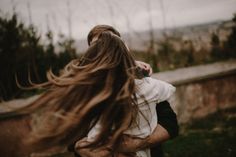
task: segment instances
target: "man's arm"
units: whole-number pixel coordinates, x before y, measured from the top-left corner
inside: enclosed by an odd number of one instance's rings
[[[157,112],[158,120],[159,125],[160,125],[167,131],[170,138],[171,139],[177,136],[178,136],[179,132],[179,128],[176,115],[174,111],[172,109],[168,101],[163,101],[165,102],[158,103],[156,108]],[[157,157],[162,157],[164,156],[162,147],[161,145],[164,141],[163,142],[154,144],[154,147],[151,147],[151,156],[154,157],[159,156]]]
[[[133,138],[128,138],[124,141],[126,149],[137,150],[135,151],[140,150],[145,148],[149,148],[156,147],[152,149],[155,149],[162,143],[179,135],[179,128],[176,115],[172,108],[171,107],[168,101],[158,103],[156,108],[157,112],[158,120],[158,124],[154,131],[153,132],[148,138],[142,140],[142,139]]]
[[[165,101],[158,104],[157,104],[156,108],[158,119],[158,124],[159,124],[164,128],[165,128],[168,133],[170,136],[170,138],[174,138],[174,137],[178,136],[179,132],[179,127],[176,115],[172,108],[171,107],[168,101]]]
[[[118,152],[123,153],[131,153],[148,148],[156,146],[158,144],[162,143],[170,138],[170,136],[166,129],[164,129],[159,123],[151,135],[144,139],[124,135],[124,138],[122,143],[119,149],[118,148]],[[98,157],[96,156],[103,157],[107,157],[111,156],[109,150],[102,148],[95,149],[91,150],[89,148],[81,149],[76,149],[76,145],[74,150],[75,154],[76,157]]]

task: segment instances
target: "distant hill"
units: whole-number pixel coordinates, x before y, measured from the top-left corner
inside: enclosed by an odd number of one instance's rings
[[[219,34],[222,39],[223,40],[224,40],[230,31],[231,28],[233,23],[230,21],[215,21],[213,22],[212,22],[201,24],[192,25],[173,28],[169,28],[164,31],[164,29],[155,29],[153,30],[155,41],[161,40],[163,37],[164,32],[169,36],[181,37],[184,40],[200,40],[203,42],[209,42],[211,35],[211,33],[215,32]],[[122,34],[122,38],[126,41],[130,48],[134,50],[144,51],[147,49],[149,41],[150,41],[150,33],[149,29],[144,31],[136,32],[133,31],[129,33],[124,33]],[[78,49],[80,53],[85,51],[88,48],[86,39],[79,39],[81,40],[76,40],[75,45]]]

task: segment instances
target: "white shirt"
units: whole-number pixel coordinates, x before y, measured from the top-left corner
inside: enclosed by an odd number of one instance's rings
[[[135,82],[137,90],[136,95],[137,98],[139,111],[141,111],[141,113],[139,112],[137,116],[136,121],[138,125],[132,125],[126,132],[125,130],[125,134],[133,135],[142,138],[144,138],[148,136],[153,132],[157,125],[157,121],[156,106],[157,103],[167,100],[172,96],[175,91],[175,87],[170,84],[166,82],[151,78],[152,77],[147,77],[139,80],[137,79],[136,78]],[[98,134],[101,129],[99,122],[89,131],[88,136],[88,141],[93,141],[93,140]],[[137,157],[150,157],[150,149],[140,151],[136,152]],[[145,103],[141,96],[144,96],[148,104]]]

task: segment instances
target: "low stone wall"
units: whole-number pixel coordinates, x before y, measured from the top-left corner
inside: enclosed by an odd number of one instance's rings
[[[172,84],[176,87],[176,91],[174,97],[170,100],[173,108],[177,114],[179,122],[184,123],[188,122],[194,119],[200,118],[221,109],[230,108],[236,107],[236,60],[229,60],[231,61],[221,62],[211,64],[179,69],[172,71],[163,72],[154,74],[152,77],[162,80],[166,81]],[[4,112],[13,110],[20,107],[28,105],[31,101],[35,100],[39,96],[35,96],[27,99],[23,99],[13,100],[8,102],[4,102],[0,104],[0,112]]]
[[[176,92],[174,96],[171,101],[172,107],[176,111],[178,119],[180,123],[185,123],[189,122],[194,119],[200,118],[217,111],[223,109],[236,107],[236,60],[229,60],[231,61],[220,62],[211,64],[179,69],[172,71],[158,73],[153,75],[155,78],[169,82],[176,86]]]

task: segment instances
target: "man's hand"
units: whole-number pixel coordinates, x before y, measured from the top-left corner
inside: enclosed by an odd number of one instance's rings
[[[104,147],[97,148],[95,149],[87,148],[85,147],[84,149],[84,146],[88,145],[89,143],[86,138],[85,138],[81,140],[77,142],[76,141],[75,148],[76,153],[77,153],[82,157],[111,157],[111,153],[108,148],[104,146]]]
[[[150,148],[157,145],[162,143],[170,139],[170,136],[168,132],[165,128],[158,124],[157,126],[150,136],[148,136],[148,138],[146,140],[146,145],[143,146],[147,148],[148,147]]]
[[[150,65],[144,62],[140,61],[135,61],[136,65],[140,68],[146,73],[148,74],[149,77],[153,72],[152,69]]]
[[[79,155],[80,154],[81,157],[110,157],[112,156],[110,152],[111,151],[109,151],[106,149],[100,149],[102,148],[91,150],[93,149],[87,148],[82,148],[80,149],[76,149],[76,151]]]
[[[153,131],[151,135],[145,138],[141,138],[133,137],[128,135],[124,135],[123,141],[122,142],[118,150],[120,152],[137,152],[137,151],[152,147],[162,143],[170,139],[170,136],[166,129],[162,127],[162,126],[158,124],[154,131]]]
[[[99,148],[94,149],[88,148],[78,148],[78,147],[75,149],[78,154],[82,157],[114,157],[112,156],[119,157],[135,157],[135,153],[122,153],[118,152],[116,153],[112,153],[112,151],[106,147],[104,146]]]
[[[133,136],[127,135],[123,135],[123,139],[122,142],[117,151],[119,151],[118,152],[114,154],[118,157],[131,157],[135,156],[135,152],[148,148],[150,148],[159,144],[162,143],[170,138],[170,136],[166,129],[162,127],[159,123],[151,135],[145,138],[131,137]],[[93,149],[87,148],[80,148],[87,145],[88,143],[85,138],[84,140],[78,141],[75,146],[75,149],[78,154],[83,157],[110,157],[112,156],[112,152],[108,149],[107,148],[109,147],[104,146],[100,148]],[[126,155],[124,154],[129,153]]]
[[[145,146],[147,142],[147,138],[143,138],[133,137],[129,135],[123,135],[122,143],[120,145],[118,149],[119,152],[127,152],[125,153],[132,152],[137,152],[137,151],[142,149],[144,144]]]
[[[77,142],[76,142],[75,146],[75,150],[77,154],[78,154],[82,157],[111,157],[115,156],[116,157],[136,157],[136,151],[127,151],[123,153],[119,150],[115,152],[112,151],[109,146],[105,146],[107,145],[97,148],[93,149],[89,148],[82,148],[88,144],[90,143],[86,141],[86,138],[85,138],[81,140]],[[129,141],[132,137],[131,136],[129,140],[128,136],[125,141],[131,146],[129,149],[136,149],[130,145],[134,144]]]

